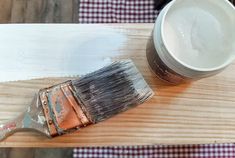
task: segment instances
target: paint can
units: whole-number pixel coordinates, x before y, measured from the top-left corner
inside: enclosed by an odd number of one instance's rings
[[[150,67],[159,78],[172,84],[178,84],[183,82],[196,80],[214,75],[220,72],[230,64],[235,58],[235,8],[231,3],[226,0],[174,0],[167,5],[166,5],[160,13],[155,23],[153,32],[147,45],[146,54]]]

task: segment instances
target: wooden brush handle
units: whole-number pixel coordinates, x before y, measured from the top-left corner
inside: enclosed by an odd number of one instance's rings
[[[20,117],[15,118],[15,119],[3,124],[0,124],[0,140],[2,140],[8,136],[8,135],[12,134],[19,129],[22,129],[22,122],[21,124],[23,116],[23,115],[18,116]]]
[[[30,130],[37,131],[44,134],[49,137],[50,137],[49,131],[47,126],[45,118],[42,107],[39,100],[39,96],[40,95],[36,94],[32,101],[32,102],[25,112],[20,115],[14,119],[6,123],[2,124],[0,124],[0,141],[10,135],[17,131],[26,130]]]
[[[71,131],[76,130],[85,126],[91,124],[91,123],[84,113],[76,99],[73,94],[73,89],[70,81],[64,83],[40,90],[39,94],[36,94],[31,104],[26,111],[16,118],[4,124],[0,124],[0,141],[10,135],[17,131],[26,130],[35,130],[47,135],[48,137],[52,137],[64,134]]]
[[[4,139],[8,136],[18,131],[23,131],[27,130],[36,131],[41,133],[49,137],[51,137],[50,136],[46,122],[39,122],[32,117],[31,116],[29,111],[26,111],[16,118],[6,123],[2,124],[0,124],[0,141]],[[35,112],[35,115],[37,118],[38,114],[37,116]]]

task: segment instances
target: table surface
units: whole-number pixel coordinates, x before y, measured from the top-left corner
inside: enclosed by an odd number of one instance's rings
[[[183,84],[175,86],[165,84],[156,78],[149,69],[145,54],[146,44],[154,25],[150,24],[121,24],[85,25],[75,24],[62,26],[66,31],[66,37],[70,36],[87,41],[87,44],[79,43],[79,40],[73,42],[67,38],[63,38],[63,31],[59,36],[61,25],[50,24],[48,25],[36,25],[38,26],[49,27],[53,27],[52,36],[57,30],[57,39],[68,47],[71,46],[76,46],[78,63],[86,61],[86,65],[93,65],[94,61],[119,60],[128,58],[132,59],[144,77],[156,94],[151,100],[137,107],[98,124],[87,127],[76,132],[55,138],[49,139],[42,135],[31,131],[15,133],[0,143],[0,147],[64,147],[87,146],[129,145],[174,144],[216,143],[235,142],[235,65],[234,63],[219,74],[215,76],[190,83]],[[35,91],[41,88],[46,87],[64,81],[70,78],[44,78],[38,79],[12,82],[6,83],[0,83],[0,121],[4,122],[18,115],[29,105]],[[44,36],[40,36],[41,42],[33,40],[27,42],[31,49],[39,49],[42,45],[46,47],[43,50],[53,57],[58,50],[54,46],[54,51],[51,45],[55,46],[52,40],[48,40],[46,44],[44,42]],[[10,46],[21,38],[13,36],[9,28],[9,34],[12,39],[12,43],[6,42],[5,44]],[[22,29],[26,30],[35,26],[33,25],[25,25]],[[40,28],[35,35],[39,36]],[[68,53],[64,49],[59,52]],[[31,51],[29,48],[24,51]],[[55,59],[61,61],[58,57]],[[0,27],[0,35],[2,30]],[[81,66],[80,70],[84,69]]]
[[[0,23],[77,23],[78,21],[78,17],[80,0],[55,0],[51,1],[45,0],[0,0]]]

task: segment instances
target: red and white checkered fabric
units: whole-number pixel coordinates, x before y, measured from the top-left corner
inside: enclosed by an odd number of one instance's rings
[[[148,146],[134,146],[112,147],[89,147],[75,148],[73,154],[73,158],[235,158],[235,145],[233,144],[212,144],[208,145],[170,145]]]
[[[82,23],[150,23],[154,22],[156,16],[155,16],[157,12],[154,9],[154,0],[80,0],[79,17],[79,22]]]

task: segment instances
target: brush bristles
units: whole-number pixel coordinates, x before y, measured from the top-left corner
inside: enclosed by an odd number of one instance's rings
[[[75,90],[75,94],[81,104],[82,108],[93,123],[96,123],[109,118],[117,114],[144,102],[153,95],[153,91],[149,87],[140,73],[132,62],[128,60],[129,61],[124,61],[116,62],[99,70],[82,77],[78,80],[71,81]]]

